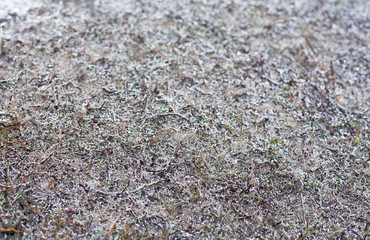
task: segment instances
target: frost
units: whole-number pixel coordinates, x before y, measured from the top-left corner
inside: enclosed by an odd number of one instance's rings
[[[207,239],[304,238],[308,221],[308,238],[366,238],[366,217],[369,192],[369,54],[366,50],[369,28],[365,1],[325,1],[309,3],[302,1],[126,1],[80,1],[49,2],[31,9],[22,17],[1,21],[2,30],[0,64],[0,152],[2,167],[0,171],[1,239],[16,235],[27,239],[50,238],[176,239],[180,238]]]

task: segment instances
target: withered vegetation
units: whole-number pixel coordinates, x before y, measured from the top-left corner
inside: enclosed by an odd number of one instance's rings
[[[90,8],[83,5],[69,5],[47,4],[43,7],[31,9],[25,17],[16,16],[2,23],[0,80],[0,238],[48,239],[365,239],[370,233],[369,131],[370,75],[370,58],[369,43],[370,31],[369,4],[366,0],[346,1],[144,1],[110,2]]]

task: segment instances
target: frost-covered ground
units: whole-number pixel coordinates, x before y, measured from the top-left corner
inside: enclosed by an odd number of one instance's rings
[[[111,1],[44,3],[18,15],[7,15],[1,23],[0,88],[0,238],[51,239],[318,239],[366,239],[370,233],[369,132],[370,70],[370,7],[368,1],[219,1]]]
[[[25,16],[27,12],[30,8],[33,8],[42,6],[43,2],[42,0],[1,0],[0,3],[0,22],[2,21],[3,22],[9,19],[10,20],[15,14],[21,16]]]

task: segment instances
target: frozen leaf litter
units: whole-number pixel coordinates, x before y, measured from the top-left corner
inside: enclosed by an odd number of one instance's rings
[[[0,238],[141,239],[282,239],[327,239],[340,238],[363,239],[369,236],[369,95],[369,4],[365,1],[283,1],[226,1],[127,1],[123,4],[113,1],[86,3],[47,4],[30,10],[25,17],[2,22],[0,78],[0,148],[1,152],[0,197]]]

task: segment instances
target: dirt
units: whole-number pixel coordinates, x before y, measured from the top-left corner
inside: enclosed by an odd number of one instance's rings
[[[0,239],[286,239],[367,239],[370,234],[370,156],[369,135],[370,4],[366,1],[223,1],[125,1],[125,5],[114,1],[47,3],[40,7],[30,9],[24,17],[8,17],[2,24],[0,67]]]

